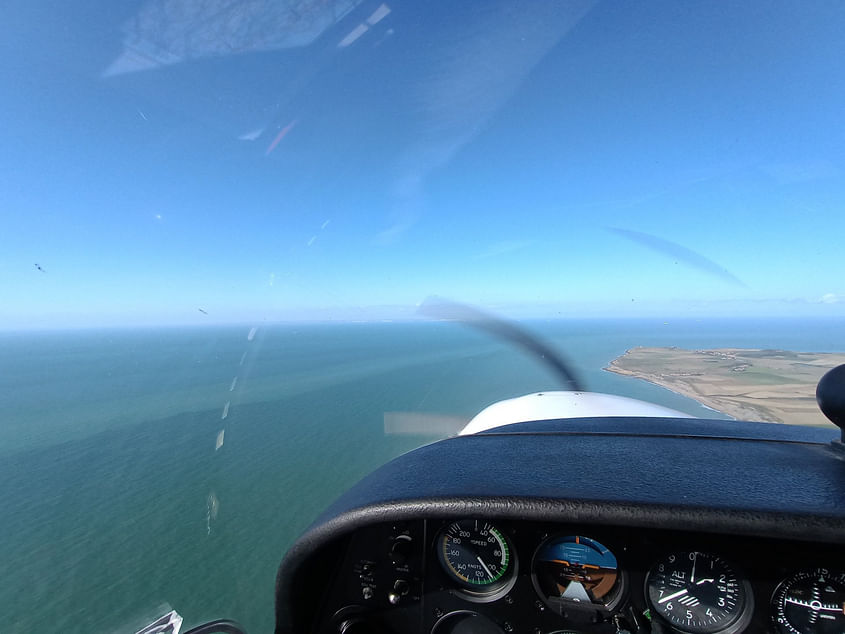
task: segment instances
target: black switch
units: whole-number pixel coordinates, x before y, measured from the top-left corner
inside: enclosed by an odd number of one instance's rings
[[[393,543],[390,550],[390,558],[394,565],[402,566],[406,564],[411,553],[412,539],[407,536],[403,535],[396,538]]]

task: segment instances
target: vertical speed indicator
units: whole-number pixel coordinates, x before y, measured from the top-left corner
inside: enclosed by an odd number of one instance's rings
[[[500,590],[508,586],[508,582],[512,577],[514,564],[511,547],[503,533],[489,522],[481,520],[463,520],[449,525],[439,536],[437,540],[438,558],[447,576],[466,592],[479,596],[498,595]]]

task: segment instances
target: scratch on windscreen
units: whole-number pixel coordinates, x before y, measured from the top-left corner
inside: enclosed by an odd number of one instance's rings
[[[206,500],[207,511],[206,515],[207,523],[207,534],[211,535],[213,524],[219,514],[220,502],[212,486],[209,492]],[[258,331],[257,327],[252,327],[247,334],[247,339],[246,348],[242,354],[238,363],[238,368],[242,368],[249,352],[250,346],[254,340]],[[215,455],[220,454],[224,445],[226,428],[225,423],[217,432],[215,436],[214,447],[214,451]],[[235,391],[239,383],[240,373],[243,371],[238,369],[232,378],[227,391],[236,395]],[[232,399],[225,401],[221,415],[221,422],[229,420],[229,415],[232,402]],[[215,464],[217,464],[221,458],[215,458]]]

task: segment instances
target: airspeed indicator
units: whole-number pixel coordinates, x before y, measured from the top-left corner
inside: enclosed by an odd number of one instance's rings
[[[505,586],[512,575],[512,553],[508,542],[503,533],[489,522],[478,520],[464,520],[450,525],[439,535],[437,542],[438,557],[444,570],[453,581],[466,592],[476,595],[487,596],[495,594]]]

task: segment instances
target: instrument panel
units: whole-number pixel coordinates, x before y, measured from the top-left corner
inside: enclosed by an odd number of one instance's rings
[[[313,629],[320,634],[394,633],[449,634],[557,634],[674,632],[680,634],[738,634],[744,632],[774,632],[785,634],[842,634],[845,630],[845,549],[838,545],[691,532],[558,524],[471,517],[378,524],[359,528],[323,560],[331,569],[322,608]]]

